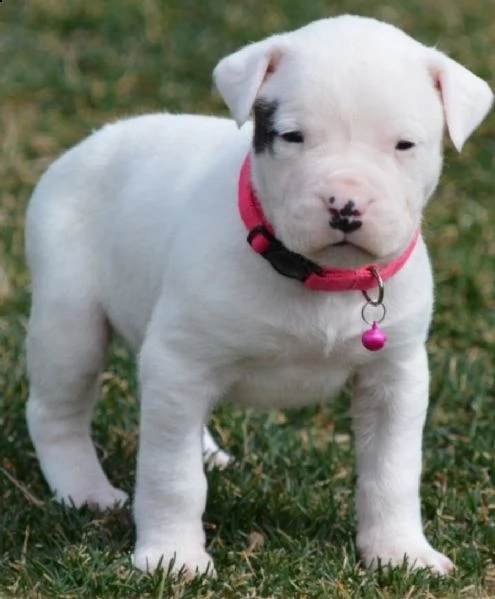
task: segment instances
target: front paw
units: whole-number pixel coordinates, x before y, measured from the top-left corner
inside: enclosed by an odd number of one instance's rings
[[[137,546],[132,557],[132,562],[135,567],[146,572],[154,572],[159,566],[173,575],[183,574],[186,579],[191,579],[198,575],[215,577],[216,575],[212,559],[209,555],[202,547],[195,550],[191,549],[182,548],[178,550],[173,550],[168,547],[142,546]]]
[[[110,510],[114,508],[121,507],[128,501],[128,496],[125,492],[106,483],[93,487],[83,487],[62,493],[57,492],[56,498],[59,502],[79,508],[84,505],[90,508],[102,511]]]
[[[438,552],[429,544],[425,538],[408,540],[406,536],[401,539],[399,534],[392,539],[372,543],[368,543],[358,538],[357,545],[359,554],[366,567],[373,569],[386,566],[403,566],[406,561],[408,569],[413,570],[422,568],[429,569],[433,574],[444,575],[452,571],[455,567],[452,561],[444,555]]]

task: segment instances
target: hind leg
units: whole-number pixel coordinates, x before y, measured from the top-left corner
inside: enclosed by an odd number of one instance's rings
[[[28,426],[44,476],[58,500],[79,506],[86,504],[102,509],[127,501],[127,495],[110,484],[102,469],[90,436],[90,425],[92,410],[98,393],[100,372],[103,366],[108,337],[104,316],[97,306],[90,306],[70,297],[70,292],[63,297],[50,298],[34,296],[27,341],[28,372],[30,381],[30,391],[27,409]]]
[[[203,460],[206,465],[210,467],[216,467],[222,470],[227,467],[232,460],[232,457],[226,452],[220,448],[212,436],[206,425],[203,429],[202,439],[203,449]]]

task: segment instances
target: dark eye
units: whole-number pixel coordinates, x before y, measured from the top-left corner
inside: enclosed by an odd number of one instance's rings
[[[409,150],[415,146],[415,143],[405,140],[401,140],[396,144],[395,148],[396,150],[403,151]]]
[[[299,131],[292,131],[281,134],[282,139],[287,142],[292,143],[302,143],[304,140],[302,133]]]

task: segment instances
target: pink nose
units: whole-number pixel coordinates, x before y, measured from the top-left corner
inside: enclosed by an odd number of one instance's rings
[[[331,216],[330,225],[332,228],[337,229],[345,233],[351,233],[362,227],[362,212],[357,206],[355,199],[337,196],[331,196],[329,199],[329,211]]]

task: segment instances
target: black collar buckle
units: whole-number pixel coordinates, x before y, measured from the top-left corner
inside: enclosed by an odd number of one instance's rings
[[[312,274],[322,275],[323,270],[319,265],[303,256],[288,249],[262,225],[258,225],[252,229],[247,236],[247,240],[254,250],[266,259],[277,272],[283,276],[303,282]],[[266,247],[259,252],[255,246],[254,239],[261,234],[266,241]],[[260,244],[256,243],[257,247]]]

